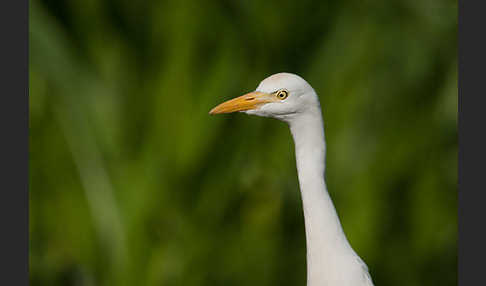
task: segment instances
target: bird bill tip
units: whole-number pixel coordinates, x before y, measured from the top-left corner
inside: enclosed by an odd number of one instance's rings
[[[210,110],[209,113],[211,115],[226,113],[229,113],[227,112],[226,112],[222,109],[220,105],[219,105],[215,107]]]

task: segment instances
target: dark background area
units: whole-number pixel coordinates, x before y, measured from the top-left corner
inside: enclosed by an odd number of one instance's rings
[[[457,43],[457,1],[449,1],[211,1],[34,1],[30,1],[30,172],[30,281],[32,285],[305,285],[305,232],[291,136],[284,122],[244,115],[208,116],[208,111],[220,102],[252,90],[267,76],[282,71],[297,73],[307,80],[319,94],[323,111],[327,143],[326,182],[349,241],[368,266],[376,285],[457,285]]]

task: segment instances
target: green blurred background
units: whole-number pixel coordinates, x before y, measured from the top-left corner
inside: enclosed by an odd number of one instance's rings
[[[304,224],[291,137],[287,126],[280,121],[243,115],[209,116],[208,111],[222,101],[255,89],[264,77],[281,71],[294,72],[305,78],[319,94],[324,115],[328,154],[326,176],[328,186],[350,243],[368,265],[375,285],[457,285],[457,192],[457,55],[457,1],[446,0],[244,1],[225,1],[31,0],[30,5],[30,275],[31,285],[305,285],[306,276]]]

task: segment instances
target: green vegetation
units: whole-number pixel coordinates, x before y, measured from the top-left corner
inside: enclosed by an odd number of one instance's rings
[[[312,85],[320,96],[326,126],[328,187],[351,244],[368,265],[376,285],[456,285],[457,281],[457,166],[457,84],[457,1],[364,0],[326,1],[89,1],[31,0],[30,13],[30,271],[31,285],[305,285],[305,248],[304,225],[291,136],[284,122],[243,115],[209,116],[208,111],[222,101],[254,89],[262,78],[279,71],[298,73]]]

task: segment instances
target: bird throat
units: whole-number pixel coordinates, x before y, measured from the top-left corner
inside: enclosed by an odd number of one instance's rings
[[[328,193],[324,179],[325,163],[325,154],[326,150],[322,117],[320,107],[301,115],[288,122],[294,140],[297,169],[304,214],[306,235],[307,267],[307,286],[324,285],[334,285],[330,280],[335,274],[334,267],[336,260],[353,252],[345,236],[333,203]]]

